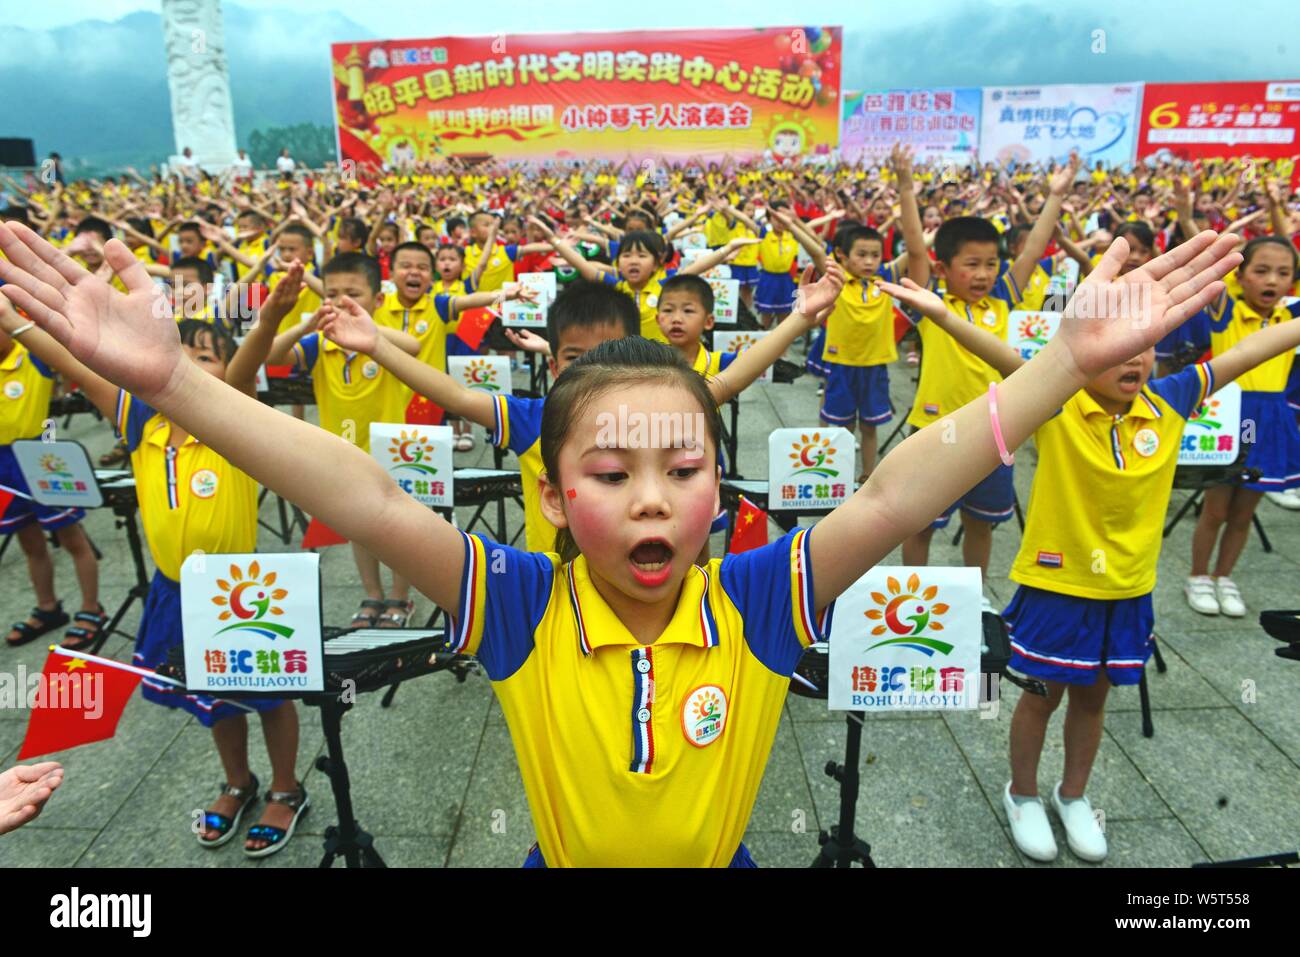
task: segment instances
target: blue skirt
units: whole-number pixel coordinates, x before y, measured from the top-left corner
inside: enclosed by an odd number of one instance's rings
[[[789,273],[772,273],[760,269],[758,282],[754,298],[754,307],[759,313],[788,314],[793,307],[796,291],[795,281]]]
[[[1287,386],[1286,393],[1287,401],[1290,408],[1295,412],[1300,413],[1300,356],[1293,363]]]
[[[136,666],[154,670],[165,661],[171,648],[181,645],[183,640],[179,583],[156,571],[151,582],[136,640],[133,662]],[[144,678],[141,683],[142,695],[146,700],[169,707],[182,709],[193,715],[207,728],[218,722],[247,712],[233,704],[204,695],[191,693],[182,688],[149,678]],[[287,699],[245,699],[241,704],[260,712],[276,708]]]
[[[1245,467],[1260,470],[1259,481],[1243,483],[1242,487],[1258,491],[1273,492],[1300,487],[1300,428],[1297,424],[1295,412],[1288,407],[1286,396],[1281,392],[1262,392],[1244,391],[1242,395],[1241,416],[1244,442],[1248,422],[1254,422],[1254,441],[1249,444]]]
[[[1002,614],[1007,626],[1012,652],[1010,667],[1021,674],[1067,684],[1094,685],[1103,668],[1112,685],[1139,684],[1145,663],[1152,652],[1153,607],[1150,593],[1134,598],[1107,600],[1084,598],[1021,585]]]

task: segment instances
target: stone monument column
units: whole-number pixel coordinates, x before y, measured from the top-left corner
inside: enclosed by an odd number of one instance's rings
[[[174,169],[184,147],[192,148],[194,162],[207,171],[215,173],[226,169],[237,156],[220,4],[220,0],[160,0],[176,150],[171,162]]]

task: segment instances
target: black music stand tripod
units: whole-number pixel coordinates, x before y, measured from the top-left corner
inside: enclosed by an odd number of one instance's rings
[[[375,849],[372,836],[361,828],[355,817],[350,796],[350,780],[342,749],[341,732],[341,718],[352,706],[335,693],[304,698],[306,703],[319,707],[328,754],[317,758],[316,767],[330,779],[338,815],[338,824],[329,826],[325,831],[325,848],[319,868],[331,868],[336,858],[343,857],[347,868],[387,868],[386,864]]]
[[[855,863],[874,869],[876,865],[870,854],[870,845],[856,836],[853,829],[860,783],[859,774],[861,731],[865,716],[864,712],[848,712],[847,717],[848,730],[844,764],[828,761],[824,773],[840,782],[840,806],[839,823],[819,832],[820,853],[810,866],[816,868],[849,868]]]

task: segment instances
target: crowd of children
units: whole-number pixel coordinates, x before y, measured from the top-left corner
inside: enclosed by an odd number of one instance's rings
[[[899,544],[905,565],[925,565],[932,533],[960,511],[964,562],[988,576],[993,527],[1014,515],[1011,449],[1032,436],[1039,456],[1006,610],[1016,670],[1047,682],[1048,696],[1023,695],[1012,719],[1005,809],[1017,847],[1040,861],[1057,856],[1037,782],[1049,716],[1067,696],[1064,773],[1050,797],[1076,856],[1096,862],[1108,852],[1085,795],[1110,684],[1134,684],[1151,652],[1156,564],[1183,424],[1216,388],[1238,379],[1252,481],[1210,489],[1194,532],[1186,600],[1199,614],[1244,617],[1247,601],[1231,578],[1261,497],[1300,510],[1300,397],[1296,199],[1267,164],[1234,161],[1083,171],[1077,158],[1044,167],[939,168],[897,147],[885,162],[795,167],[693,160],[634,170],[603,162],[526,169],[451,161],[359,176],[329,170],[263,182],[128,178],[54,186],[11,182],[0,228],[0,486],[14,493],[0,520],[25,553],[37,604],[5,640],[19,646],[70,624],[56,593],[47,533],[72,557],[83,599],[64,644],[90,647],[107,622],[81,514],[36,505],[13,458],[11,442],[41,434],[56,377],[75,384],[112,425],[133,471],[154,574],[134,660],[154,668],[180,640],[179,567],[191,552],[256,551],[258,484],[293,501],[350,541],[364,594],[351,627],[406,627],[414,588],[454,615],[456,649],[477,655],[504,706],[539,839],[529,864],[624,863],[630,840],[654,848],[642,863],[750,865],[743,836],[792,669],[833,599]],[[856,495],[822,520],[755,551],[711,559],[707,536],[719,528],[720,408],[801,340],[811,341],[806,368],[825,379],[820,422],[857,430],[862,456]],[[472,448],[472,422],[518,459],[524,495],[525,551],[463,534],[401,494],[367,457],[371,422],[439,422],[455,420],[458,452]],[[464,317],[536,294],[517,279],[550,271],[561,291],[547,311],[545,336],[511,331],[517,348],[543,353],[554,384],[543,398],[468,390],[446,373],[447,355],[475,353],[482,336],[461,335]],[[197,837],[212,848],[233,838],[260,791],[248,761],[246,712],[145,681],[145,697],[190,711],[210,728],[227,778]],[[278,852],[311,804],[296,775],[297,715],[291,702],[257,702],[273,770],[267,808],[244,842],[250,857]],[[597,448],[591,417],[613,400],[651,411],[704,413],[709,433],[695,448]],[[716,275],[732,277],[768,334],[740,355],[710,349]],[[877,463],[878,428],[894,416],[889,374],[903,341],[921,364],[905,441]],[[254,377],[263,364],[271,374],[310,375],[320,427],[255,402]],[[1061,332],[1030,362],[1005,344],[1012,311],[1064,308]],[[703,687],[726,713],[721,740],[687,748],[669,729]],[[1141,287],[1101,316],[1051,298],[1067,272],[1096,294]],[[580,786],[605,811],[596,819],[557,797]],[[327,474],[293,465],[316,455],[337,463]],[[955,424],[978,440],[952,443],[939,434]],[[484,574],[488,555],[509,565],[505,578]],[[213,477],[202,496],[189,493],[197,473]]]

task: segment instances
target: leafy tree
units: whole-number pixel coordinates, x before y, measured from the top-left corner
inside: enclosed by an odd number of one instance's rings
[[[314,123],[302,123],[286,127],[269,127],[253,131],[248,137],[248,153],[256,168],[273,168],[281,150],[287,147],[291,156],[299,166],[317,168],[337,159],[335,136],[332,128]]]

